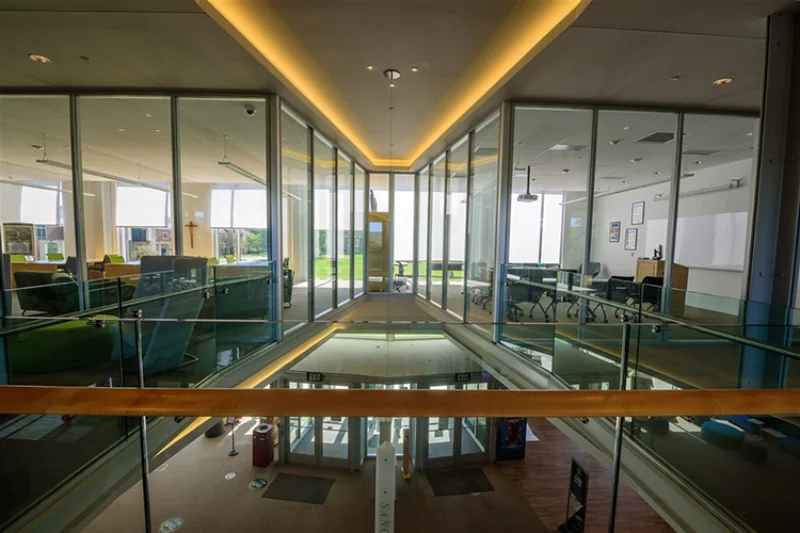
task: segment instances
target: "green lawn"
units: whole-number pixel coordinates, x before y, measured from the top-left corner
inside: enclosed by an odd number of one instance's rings
[[[329,258],[317,258],[315,261],[315,279],[322,280],[331,278],[332,274],[332,260]],[[350,257],[343,257],[338,262],[338,269],[340,277],[349,279],[350,273]],[[363,272],[363,255],[356,255],[354,263],[355,272]]]

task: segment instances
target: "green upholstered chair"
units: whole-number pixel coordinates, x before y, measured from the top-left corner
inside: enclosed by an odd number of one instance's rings
[[[125,263],[124,259],[121,255],[113,254],[107,254],[104,258],[104,263]]]
[[[61,253],[47,253],[47,260],[53,262],[60,261],[64,261],[64,255]]]
[[[219,263],[218,259],[215,257],[209,257],[208,259],[207,257],[208,265],[211,266],[217,266]]]
[[[11,263],[26,263],[27,261],[24,255],[20,254],[11,254],[10,259]]]
[[[231,255],[225,255],[222,257],[226,260],[227,264],[231,264],[236,263],[236,259],[235,256]]]

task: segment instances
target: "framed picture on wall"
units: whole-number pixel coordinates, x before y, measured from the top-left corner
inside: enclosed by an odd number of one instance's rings
[[[609,230],[609,242],[615,243],[620,241],[621,226],[621,222],[611,222]]]
[[[643,201],[632,203],[631,225],[640,225],[644,223],[644,218],[645,202]]]
[[[626,228],[624,249],[627,251],[634,251],[637,249],[638,239],[638,228]]]
[[[4,252],[9,254],[20,255],[34,255],[34,242],[35,236],[33,224],[13,223],[7,223],[3,225],[3,236]]]

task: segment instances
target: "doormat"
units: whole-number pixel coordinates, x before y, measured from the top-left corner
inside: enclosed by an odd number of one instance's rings
[[[488,479],[481,468],[464,468],[466,469],[443,470],[428,470],[426,474],[435,497],[460,495],[494,491],[494,487]]]
[[[269,486],[262,496],[264,498],[322,505],[324,504],[336,479],[333,479],[280,473]]]

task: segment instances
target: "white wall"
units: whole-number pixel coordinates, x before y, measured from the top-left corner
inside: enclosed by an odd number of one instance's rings
[[[656,239],[646,242],[648,222],[667,218],[669,202],[665,200],[654,201],[654,194],[669,194],[669,182],[639,189],[595,198],[592,243],[592,259],[602,264],[602,275],[635,275],[636,260],[640,257],[652,257],[654,246],[659,243]],[[679,218],[728,213],[749,212],[752,160],[746,159],[695,172],[695,177],[681,179],[681,193],[728,184],[732,178],[746,178],[740,188],[689,196],[681,196],[679,203]],[[742,297],[742,272],[698,267],[687,264],[689,268],[688,291],[737,299]],[[631,205],[638,201],[645,201],[645,223],[637,226],[631,226]],[[625,230],[631,227],[638,227],[638,246],[636,252],[624,251]],[[621,222],[621,237],[618,243],[608,243],[609,223],[615,221]],[[716,299],[719,309],[733,310],[733,302],[721,302]],[[666,248],[666,233],[660,243]],[[692,228],[681,228],[688,236]],[[705,298],[704,302],[715,299]]]

